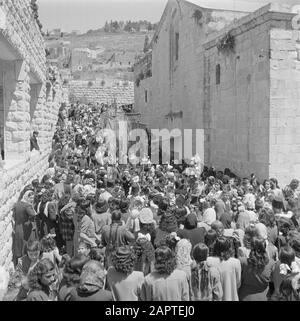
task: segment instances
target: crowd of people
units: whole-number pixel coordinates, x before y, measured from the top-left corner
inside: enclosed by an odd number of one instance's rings
[[[96,153],[100,144],[95,135],[104,109],[90,104],[73,106],[61,110],[56,132],[53,139],[53,151],[49,158],[49,168],[44,176],[24,188],[14,209],[13,257],[16,270],[10,281],[10,286],[19,289],[15,300],[42,301],[56,300],[63,301],[292,301],[300,300],[300,202],[299,181],[294,178],[288,186],[280,188],[276,179],[272,177],[260,183],[255,176],[240,178],[228,169],[221,171],[205,167],[200,172],[195,161],[178,165],[156,165],[149,162],[145,165],[124,165],[98,164]]]

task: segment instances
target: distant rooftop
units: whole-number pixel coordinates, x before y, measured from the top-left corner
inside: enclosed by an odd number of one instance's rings
[[[245,12],[253,12],[267,4],[271,2],[267,0],[266,0],[258,2],[249,2],[237,0],[188,0],[185,2],[189,2],[196,5],[200,7],[211,9],[227,10]]]

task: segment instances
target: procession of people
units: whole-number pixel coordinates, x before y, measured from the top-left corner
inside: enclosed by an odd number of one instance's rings
[[[53,141],[53,150],[49,157],[49,167],[45,175],[24,188],[14,208],[13,258],[15,266],[15,272],[10,281],[10,288],[18,289],[15,300],[40,301],[257,301],[300,301],[300,200],[299,181],[293,178],[288,186],[279,186],[276,178],[267,178],[261,183],[253,173],[250,177],[239,177],[228,168],[223,171],[201,166],[198,158],[194,157],[189,163],[177,164],[137,164],[117,165],[104,160],[108,157],[104,152],[102,162],[96,154],[102,143],[96,136],[100,121],[110,106],[73,104],[69,109],[62,107]],[[37,134],[35,133],[32,148],[37,148]]]

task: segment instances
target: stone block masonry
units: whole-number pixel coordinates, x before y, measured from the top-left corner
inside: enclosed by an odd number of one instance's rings
[[[141,120],[148,128],[187,129],[204,129],[203,140],[196,147],[204,151],[203,159],[205,164],[221,170],[229,168],[242,177],[255,173],[260,181],[272,177],[276,177],[281,187],[289,183],[292,178],[299,178],[300,172],[299,154],[300,136],[298,129],[300,122],[300,72],[300,31],[292,29],[292,20],[296,15],[289,6],[269,4],[251,13],[234,12],[203,8],[184,0],[169,0],[151,43],[151,77],[144,79],[135,85],[135,106],[137,111],[141,113]],[[134,66],[135,77],[147,66],[145,57]],[[175,113],[183,116],[176,119],[167,116]],[[193,139],[193,153],[195,153],[195,144]],[[197,12],[198,19],[192,17]],[[233,37],[235,43],[230,42]]]
[[[134,104],[134,87],[132,82],[126,82],[110,85],[106,85],[101,83],[97,81],[89,83],[88,81],[70,81],[69,87],[70,97],[73,97],[73,101],[79,101],[83,103],[87,103],[91,102],[109,104],[113,103],[114,99],[118,105]]]
[[[42,178],[48,166],[48,157],[51,150],[53,137],[58,117],[58,113],[61,103],[68,103],[68,96],[67,89],[62,87],[62,82],[57,68],[46,65],[45,42],[33,15],[30,5],[30,0],[11,0],[9,1],[1,1],[0,9],[5,18],[5,23],[0,26],[0,132],[4,139],[4,162],[0,159],[0,266],[4,266],[8,270],[13,267],[12,262],[12,209],[24,187],[37,177]],[[30,152],[30,136],[34,130],[39,132],[38,142],[40,147],[40,152],[36,151]]]
[[[15,203],[17,202],[20,195],[20,191],[34,179],[38,177],[41,178],[48,167],[48,154],[41,155],[37,152],[33,152],[24,162],[5,171],[1,172],[0,189],[0,266],[4,266],[8,270],[13,269],[12,260],[12,226],[11,222],[12,218],[12,209]]]

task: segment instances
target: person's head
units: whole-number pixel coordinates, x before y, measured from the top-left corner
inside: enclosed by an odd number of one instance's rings
[[[281,217],[278,221],[278,228],[279,232],[280,232],[285,236],[287,236],[290,231],[294,229],[294,225],[292,221],[290,219],[283,217]]]
[[[258,269],[262,269],[268,264],[269,260],[266,250],[266,244],[264,239],[256,237],[253,237],[251,243],[251,249],[248,260],[248,264],[252,267]]]
[[[213,249],[218,236],[216,231],[211,229],[211,230],[208,231],[206,235],[205,233],[204,241],[207,246],[208,246],[209,250],[209,254],[212,255],[213,253]]]
[[[293,261],[294,263],[295,259],[295,252],[292,247],[291,247],[288,245],[281,247],[279,254],[279,259],[282,264],[287,264],[290,268],[291,266]]]
[[[23,196],[22,199],[22,201],[26,203],[33,204],[35,196],[34,192],[31,190],[27,190]]]
[[[91,249],[91,246],[88,244],[84,242],[80,242],[78,248],[78,253],[81,254],[82,254],[88,257],[90,253]]]
[[[279,291],[280,295],[280,300],[283,301],[300,301],[300,283],[299,274],[298,276],[290,275],[282,280]]]
[[[192,253],[193,257],[197,263],[200,263],[207,260],[207,258],[209,255],[209,249],[207,245],[203,243],[198,243],[198,244],[194,246],[193,251]]]
[[[224,226],[222,222],[217,220],[218,221],[213,222],[211,226],[211,229],[215,230],[217,234],[218,237],[222,236],[224,233]]]
[[[299,186],[299,180],[295,179],[292,179],[291,183],[290,181],[290,187],[292,190],[296,190]]]
[[[30,272],[29,271],[28,280],[29,286],[31,290],[41,290],[44,288],[50,287],[56,280],[57,277],[54,263],[50,260],[47,258],[40,260]]]
[[[273,189],[279,188],[278,187],[278,180],[275,178],[271,178],[270,181],[272,190]]]
[[[37,138],[39,134],[38,131],[34,131],[33,133],[33,137]]]
[[[251,248],[251,244],[252,240],[254,237],[259,237],[258,232],[255,225],[249,225],[245,230],[243,242],[244,242],[244,246],[249,249]]]
[[[41,246],[39,241],[35,240],[33,241],[31,240],[27,243],[26,248],[27,255],[31,261],[32,262],[38,262],[36,261],[40,258],[41,250]]]
[[[265,226],[273,228],[275,225],[276,224],[275,217],[273,210],[269,208],[262,208],[261,213],[260,211],[259,221],[265,225]]]
[[[49,252],[53,251],[56,247],[56,243],[55,240],[52,235],[48,234],[49,235],[45,235],[41,240],[41,248],[42,252]]]
[[[273,210],[275,213],[279,213],[283,210],[284,206],[283,202],[282,201],[272,200],[272,206]]]
[[[228,260],[231,256],[231,244],[229,239],[223,236],[219,237],[218,237],[214,245],[213,252],[214,252],[214,256],[219,257],[221,261],[224,260],[224,261]]]
[[[99,248],[92,248],[90,251],[89,256],[91,260],[97,261],[101,263],[104,263],[104,255],[103,251]]]
[[[108,200],[108,206],[110,210],[110,212],[112,212],[118,210],[119,210],[119,205],[120,201],[118,199],[111,197]]]
[[[186,219],[186,217],[187,211],[185,207],[178,207],[180,208],[176,208],[173,212],[175,217],[176,217],[178,226],[180,226],[180,225],[185,223]]]
[[[146,262],[147,263],[154,262],[155,258],[155,251],[153,246],[151,242],[145,235],[145,237],[141,236],[143,237],[138,237],[133,247],[133,250],[136,257],[136,263],[140,263],[141,264]]]
[[[295,252],[295,256],[298,258],[300,258],[300,233],[297,231],[291,231],[288,236],[289,238],[289,244],[293,249]]]
[[[178,225],[177,220],[174,214],[170,212],[165,212],[162,216],[160,221],[159,228],[163,231],[170,233],[175,232],[177,232],[178,228]]]
[[[264,180],[263,185],[266,190],[269,190],[271,188],[271,184],[270,180],[266,180],[268,179]]]
[[[105,269],[102,263],[99,262],[94,260],[89,260],[84,266],[81,273],[80,278],[79,284],[77,288],[77,290],[81,293],[94,293],[104,288],[105,283],[106,273]]]
[[[100,198],[96,204],[95,205],[95,210],[97,213],[98,214],[106,213],[108,210],[108,205],[106,200]]]
[[[169,247],[165,246],[160,246],[162,247],[157,248],[155,252],[155,268],[159,274],[163,274],[170,275],[176,268],[176,257],[174,251],[172,251]]]
[[[190,214],[185,218],[184,227],[186,229],[191,230],[197,228],[197,218],[195,214],[192,213]]]
[[[136,257],[130,246],[120,246],[122,247],[118,247],[116,251],[112,254],[112,262],[117,272],[124,273],[124,274],[128,275],[132,273],[134,268],[134,262],[135,264]]]
[[[111,215],[111,218],[113,223],[117,223],[121,222],[121,212],[117,210],[114,210]]]
[[[86,255],[82,254],[78,254],[72,258],[67,262],[63,272],[63,277],[67,284],[67,285],[71,286],[79,283],[80,277],[83,267],[90,259]]]

